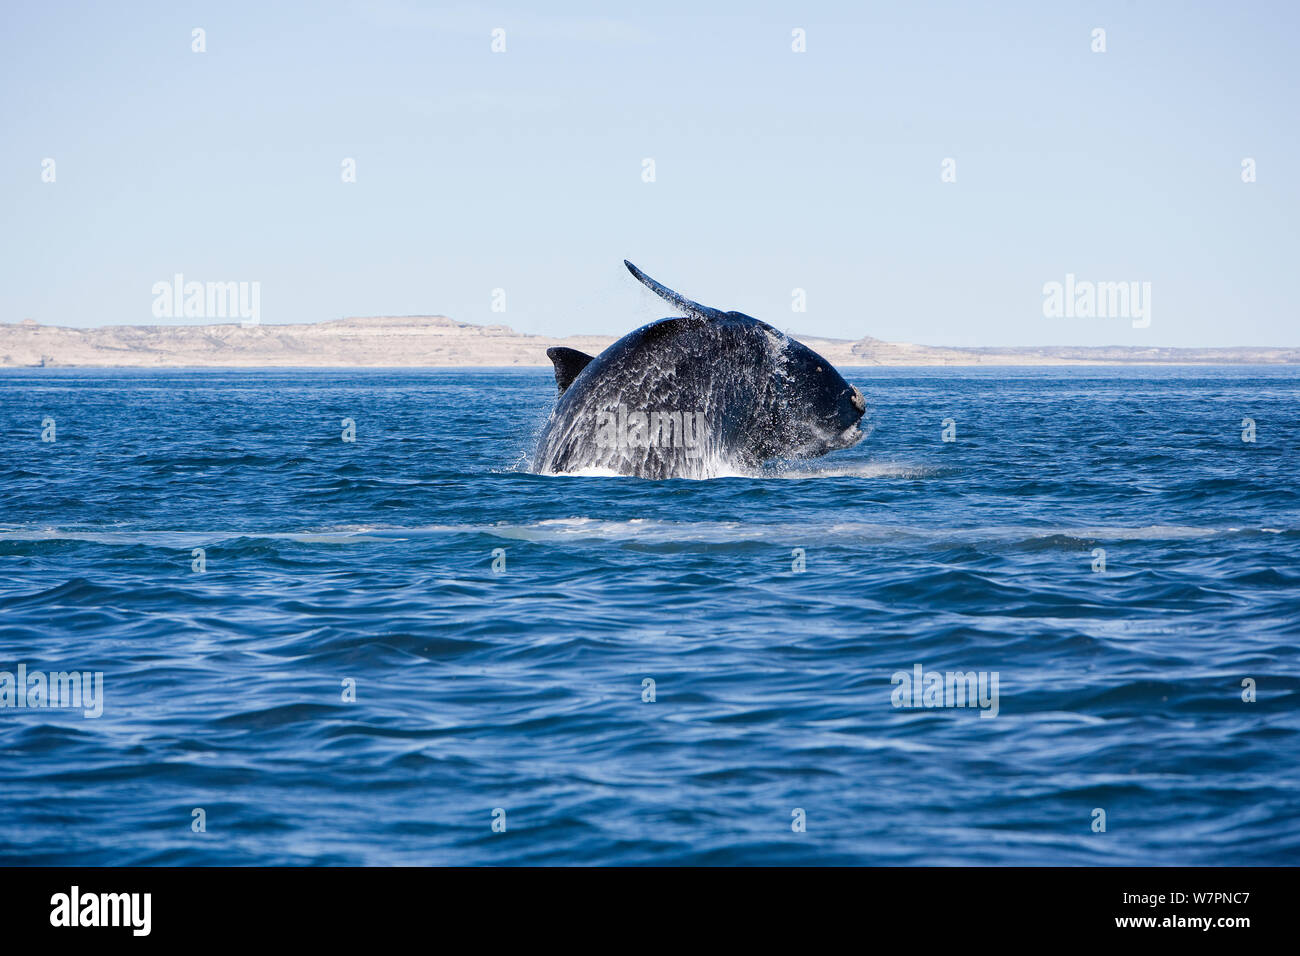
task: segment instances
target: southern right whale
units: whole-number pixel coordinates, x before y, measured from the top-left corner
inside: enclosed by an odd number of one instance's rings
[[[560,394],[540,437],[532,466],[540,474],[596,469],[642,478],[707,477],[755,468],[769,460],[815,457],[856,444],[863,436],[858,424],[866,408],[864,397],[820,355],[764,322],[738,312],[724,312],[694,302],[655,281],[625,260],[633,276],[685,314],[652,322],[624,336],[595,357],[567,348],[548,348]]]

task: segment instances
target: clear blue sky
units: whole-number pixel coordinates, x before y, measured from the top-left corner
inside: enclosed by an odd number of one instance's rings
[[[70,325],[151,324],[152,285],[180,271],[187,279],[260,281],[262,323],[301,322],[356,315],[436,313],[547,334],[620,333],[668,312],[622,270],[624,256],[691,297],[802,333],[946,344],[1300,345],[1297,268],[1300,257],[1300,5],[1292,2],[754,3],[521,4],[168,2],[127,4],[5,3],[0,28],[1,321]],[[1126,319],[1044,318],[1042,285],[1070,274],[1093,281],[1151,282],[1151,327],[1135,330]],[[343,158],[357,159],[357,183],[340,182]],[[1257,183],[1241,182],[1242,158],[1257,160]],[[807,313],[791,312],[791,289],[806,289]],[[791,52],[793,28],[807,30],[807,53]],[[940,182],[943,158],[956,159],[957,182]],[[205,29],[207,53],[191,52],[192,28]],[[506,53],[490,52],[494,27],[506,29]],[[1093,28],[1106,29],[1106,53],[1091,52]],[[494,288],[506,289],[506,313],[490,311]],[[56,183],[40,181],[45,157],[56,160]],[[644,157],[655,159],[657,182],[642,182]]]

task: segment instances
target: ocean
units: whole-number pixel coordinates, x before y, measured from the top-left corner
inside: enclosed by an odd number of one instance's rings
[[[1300,369],[1293,367],[840,369],[867,396],[866,441],[847,451],[754,475],[695,481],[531,475],[527,461],[556,392],[550,370],[6,370],[0,378],[0,863],[92,865],[829,864],[1298,864],[1300,853]]]

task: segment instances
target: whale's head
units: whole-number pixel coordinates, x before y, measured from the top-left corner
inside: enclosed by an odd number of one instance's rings
[[[760,441],[755,453],[763,459],[780,458],[811,458],[856,445],[863,437],[860,422],[866,410],[865,399],[860,390],[851,384],[823,357],[805,345],[787,336],[781,336],[774,346],[777,352],[767,410],[771,422],[759,434]]]

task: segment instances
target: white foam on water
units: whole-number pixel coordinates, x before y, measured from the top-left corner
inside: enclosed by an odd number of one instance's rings
[[[708,462],[704,475],[674,476],[674,480],[705,481],[724,478],[741,478],[757,480],[805,480],[827,478],[891,478],[914,479],[927,477],[939,473],[936,467],[893,463],[858,462],[839,465],[788,465],[770,470],[748,470],[716,461]],[[588,466],[562,472],[539,472],[542,477],[569,478],[626,478],[633,477],[607,467]]]
[[[832,522],[672,521],[650,518],[614,520],[577,516],[524,523],[452,524],[405,527],[354,525],[310,531],[282,532],[236,531],[105,531],[47,528],[36,529],[0,528],[0,541],[77,541],[111,545],[140,545],[182,549],[213,546],[234,540],[281,540],[317,544],[390,543],[410,538],[464,534],[477,534],[542,543],[582,540],[621,540],[655,543],[741,543],[753,541],[795,545],[917,540],[941,543],[1018,543],[1057,537],[1087,541],[1152,541],[1197,539],[1244,533],[1285,533],[1285,529],[1228,527],[1222,528],[1169,525],[1057,527],[1011,525],[966,527],[922,526],[866,522]]]
[[[925,466],[890,463],[859,462],[840,465],[810,466],[798,466],[790,467],[768,477],[783,479],[808,479],[854,477],[867,478],[898,478],[911,479],[927,477],[938,473],[939,469],[932,466]]]
[[[746,472],[724,462],[715,456],[706,456],[699,464],[700,474],[672,475],[672,480],[706,481],[721,478],[753,478],[776,477],[755,472]],[[534,473],[543,477],[564,478],[630,478],[635,477],[605,466],[590,465],[565,471],[544,471]]]

